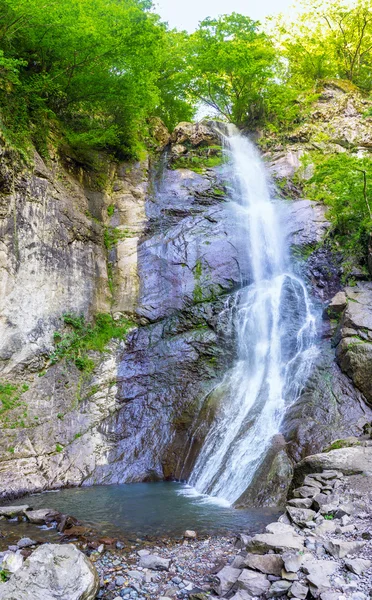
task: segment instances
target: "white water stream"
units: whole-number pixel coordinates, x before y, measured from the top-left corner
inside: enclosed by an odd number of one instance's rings
[[[223,398],[195,465],[189,483],[197,492],[217,497],[233,504],[247,488],[270,446],[273,436],[278,433],[286,409],[297,399],[316,353],[315,338],[315,320],[304,283],[292,272],[286,240],[280,218],[280,205],[271,199],[265,167],[254,146],[250,141],[232,128],[224,144],[233,173],[233,202],[239,224],[244,235],[252,282],[237,294],[236,327],[238,334],[238,361],[222,382]]]

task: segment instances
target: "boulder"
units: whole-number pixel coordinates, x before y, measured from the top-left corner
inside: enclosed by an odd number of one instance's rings
[[[341,559],[347,556],[353,556],[356,554],[365,546],[366,542],[354,541],[344,541],[334,538],[324,543],[324,546],[329,554],[335,558]]]
[[[1,567],[2,570],[11,573],[15,573],[22,567],[23,563],[23,557],[20,553],[16,553],[11,551],[7,551],[4,555]]]
[[[244,564],[251,569],[257,570],[265,574],[275,575],[280,577],[282,570],[284,566],[283,560],[280,556],[273,554],[262,555],[258,554],[249,554],[244,560]]]
[[[218,595],[223,596],[228,593],[237,581],[242,572],[240,569],[237,569],[230,566],[226,566],[220,570],[216,576],[217,583],[213,585],[213,589]]]
[[[284,580],[280,580],[275,582],[271,585],[269,592],[267,593],[267,597],[271,598],[275,598],[280,597],[286,594],[291,586],[293,584],[289,581]]]
[[[287,572],[293,572],[295,573],[300,570],[301,567],[304,562],[312,559],[312,555],[308,553],[306,554],[301,553],[286,552],[282,556],[284,563],[285,568]]]
[[[288,505],[297,508],[301,508],[308,509],[312,507],[313,502],[312,498],[295,498],[288,501]]]
[[[292,597],[300,599],[298,600],[303,600],[307,597],[308,591],[308,587],[298,582],[294,582],[291,587],[288,593],[289,597]]]
[[[37,542],[31,539],[26,537],[19,540],[17,543],[18,548],[23,549],[21,548],[26,548],[37,544]]]
[[[35,550],[18,571],[13,575],[9,581],[0,586],[0,600],[94,600],[99,589],[99,579],[96,569],[88,559],[73,545],[66,545],[46,544]]]
[[[244,569],[239,577],[237,581],[238,589],[244,590],[253,596],[260,596],[266,593],[270,588],[270,583],[265,575],[248,569]]]
[[[333,297],[327,309],[327,312],[330,318],[335,318],[339,317],[342,312],[343,312],[347,305],[347,299],[345,291],[340,291]]]
[[[251,552],[259,554],[265,554],[270,551],[278,552],[295,551],[302,551],[304,547],[304,539],[293,531],[293,533],[289,532],[285,533],[271,534],[271,533],[255,535],[248,544],[247,547],[248,552]]]
[[[371,561],[366,559],[357,558],[355,559],[345,559],[345,566],[353,573],[357,575],[361,575],[370,568],[371,564]]]
[[[326,560],[315,560],[313,559],[305,561],[302,567],[303,571],[307,574],[307,579],[310,585],[310,589],[313,595],[317,597],[323,592],[328,590],[331,586],[329,578],[338,568],[338,563]]]
[[[8,506],[0,507],[0,516],[4,516],[10,518],[21,515],[30,508],[28,505],[20,505],[18,506]]]
[[[287,506],[287,511],[292,521],[301,527],[305,527],[308,522],[313,520],[316,515],[315,511],[308,509],[304,509]]]
[[[27,518],[31,523],[38,524],[42,524],[47,523],[52,521],[60,514],[58,511],[51,509],[40,509],[36,510],[26,511],[25,514]]]
[[[193,123],[187,122],[180,122],[174,129],[171,135],[171,142],[174,144],[182,144],[190,139],[193,132],[194,127]]]
[[[293,494],[295,498],[312,498],[319,493],[319,489],[318,487],[310,486],[302,486],[302,487],[295,489]]]
[[[368,474],[372,474],[372,447],[350,447],[337,449],[327,452],[308,456],[295,466],[295,477],[300,477],[302,473],[304,474],[315,471],[321,472],[326,469],[335,469],[342,472],[345,475],[351,475],[363,473]]]
[[[157,555],[153,554],[149,554],[140,556],[139,567],[146,568],[154,570],[169,570],[170,563],[170,559],[163,558]]]

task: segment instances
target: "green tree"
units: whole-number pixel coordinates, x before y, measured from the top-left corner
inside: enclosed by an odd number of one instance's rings
[[[259,29],[259,23],[239,14],[234,13],[214,19],[209,18],[200,23],[199,29],[190,37],[188,52],[189,56],[189,88],[191,96],[208,105],[229,120],[239,125],[251,125],[260,120],[264,112],[264,97],[267,84],[274,74],[275,56],[274,48],[269,37]]]

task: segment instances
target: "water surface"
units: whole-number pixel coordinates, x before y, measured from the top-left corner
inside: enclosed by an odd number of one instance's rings
[[[32,495],[18,500],[16,504],[26,503],[35,508],[53,508],[63,513],[70,514],[99,530],[103,534],[108,535],[137,538],[156,537],[180,537],[186,529],[192,529],[203,535],[230,534],[240,532],[256,533],[263,530],[266,524],[273,521],[277,515],[277,511],[259,509],[247,510],[236,510],[197,494],[185,484],[169,482],[160,482],[87,487],[64,489],[60,491]]]

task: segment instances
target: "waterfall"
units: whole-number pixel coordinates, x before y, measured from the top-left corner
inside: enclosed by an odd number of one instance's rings
[[[247,253],[245,258],[249,263],[251,278],[236,296],[235,322],[238,338],[238,359],[233,369],[228,372],[220,386],[220,394],[223,398],[217,409],[214,421],[207,435],[188,482],[200,493],[214,496],[233,504],[247,488],[270,446],[273,436],[278,433],[285,411],[298,397],[316,352],[315,339],[315,320],[304,283],[292,272],[284,228],[280,224],[280,204],[271,199],[265,167],[253,144],[230,126],[225,141],[225,151],[232,174],[232,202]]]

